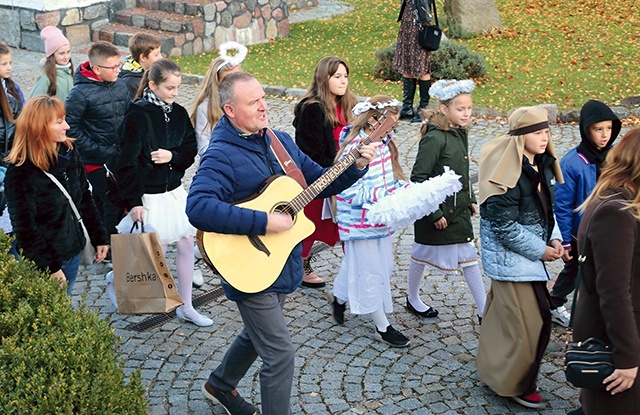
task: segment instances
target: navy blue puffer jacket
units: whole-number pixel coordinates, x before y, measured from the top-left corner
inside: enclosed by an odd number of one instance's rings
[[[84,164],[101,165],[106,163],[118,153],[118,139],[117,130],[124,117],[125,111],[132,100],[127,86],[123,80],[119,79],[114,82],[102,82],[90,68],[88,61],[80,65],[74,76],[74,87],[70,92],[65,103],[66,119],[70,127],[67,135],[76,139],[75,144]]]
[[[239,207],[230,204],[253,195],[270,176],[284,174],[274,154],[269,149],[270,139],[263,133],[247,135],[237,130],[224,115],[213,130],[210,144],[203,157],[198,171],[193,180],[187,201],[187,215],[194,226],[202,231],[228,234],[251,235],[262,235],[266,233],[267,213]],[[300,242],[291,253],[278,279],[263,292],[292,293],[301,283],[303,274]],[[303,173],[307,182],[311,184],[326,171],[302,152],[287,133],[275,131],[282,144]],[[359,179],[368,169],[358,170],[353,164],[317,197],[322,198],[339,193]],[[237,290],[223,281],[223,287],[228,298],[234,301],[240,301],[252,295]]]

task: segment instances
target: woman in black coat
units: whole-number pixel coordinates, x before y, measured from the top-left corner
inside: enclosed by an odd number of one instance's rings
[[[23,251],[23,255],[36,263],[42,270],[50,273],[52,277],[67,282],[67,294],[71,293],[77,275],[81,253],[86,242],[82,228],[67,198],[56,184],[44,172],[53,175],[67,191],[80,214],[91,240],[97,251],[96,262],[101,262],[108,252],[108,239],[89,189],[84,168],[70,138],[65,135],[70,126],[65,122],[65,106],[58,98],[40,95],[27,102],[16,122],[16,129],[12,149],[8,156],[9,164],[5,180],[5,189],[9,213],[18,244]]]
[[[640,363],[640,251],[638,239],[640,216],[640,128],[628,132],[608,154],[601,174],[596,186],[581,208],[584,213],[578,232],[578,253],[585,258],[582,279],[579,283],[578,299],[575,310],[573,339],[577,342],[593,337],[612,345],[614,372],[604,380],[606,390],[581,389],[580,400],[585,414],[590,415],[640,414],[640,385],[637,378],[638,367]]]

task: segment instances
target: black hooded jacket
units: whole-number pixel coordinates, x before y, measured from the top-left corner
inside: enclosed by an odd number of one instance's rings
[[[582,106],[580,116],[579,127],[582,141],[578,147],[578,152],[584,155],[589,161],[597,166],[597,176],[599,176],[601,164],[603,163],[609,150],[621,131],[621,121],[606,104],[596,100],[590,100]],[[588,129],[590,126],[603,121],[612,121],[612,131],[610,140],[603,149],[598,149],[591,138]]]

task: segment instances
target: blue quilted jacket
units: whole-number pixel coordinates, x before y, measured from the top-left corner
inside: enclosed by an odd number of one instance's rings
[[[284,174],[274,154],[269,149],[270,138],[263,133],[247,135],[237,130],[224,115],[216,125],[212,133],[210,144],[203,157],[190,189],[187,201],[187,214],[192,224],[197,228],[204,231],[228,234],[251,235],[262,235],[266,233],[267,213],[239,207],[230,204],[252,196],[270,176]],[[278,279],[263,292],[291,293],[301,284],[303,272],[301,254],[302,248],[300,242],[291,253]],[[303,173],[307,182],[311,184],[326,171],[302,152],[286,132],[274,131],[291,157]],[[366,173],[369,169],[358,170],[353,164],[317,197],[322,198],[338,193],[351,185]],[[240,301],[254,295],[238,291],[223,281],[223,286],[226,296],[233,301]],[[238,253],[238,258],[242,261],[242,253]]]
[[[541,154],[545,159],[543,164],[541,186],[545,186],[548,196],[548,209],[543,208],[541,192],[536,191],[530,180],[523,171],[515,187],[508,189],[506,193],[489,197],[480,207],[481,220],[480,229],[483,269],[486,275],[495,280],[517,282],[546,281],[552,279],[541,259],[546,247],[552,239],[562,239],[553,215],[554,185],[555,181],[551,165],[554,158]]]

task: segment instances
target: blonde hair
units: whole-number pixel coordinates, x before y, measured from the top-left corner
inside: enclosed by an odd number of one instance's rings
[[[351,130],[340,147],[335,159],[335,162],[340,158],[351,141],[358,136],[361,131],[369,126],[369,122],[372,117],[376,119],[387,109],[392,114],[398,114],[398,109],[396,106],[392,106],[382,109],[371,109],[358,115],[353,118],[353,124]],[[399,163],[398,158],[399,154],[393,138],[387,143],[391,154],[392,167],[395,179],[402,180],[406,180],[406,178]],[[375,95],[369,99],[369,102],[373,104],[382,103],[387,103],[393,100],[391,97],[384,95]]]
[[[207,120],[206,126],[214,127],[218,120],[222,117],[223,113],[218,101],[218,89],[225,76],[231,71],[240,67],[235,65],[220,57],[213,60],[209,68],[197,93],[191,109],[191,114],[190,118],[193,125],[196,125],[197,108],[205,99],[209,99],[206,112]]]
[[[611,193],[623,189],[629,190],[634,196],[633,200],[624,202],[624,209],[628,209],[633,211],[633,216],[640,221],[640,128],[636,128],[627,132],[608,153],[600,176],[594,189],[584,202],[578,208],[579,211],[584,212],[588,204],[593,201],[599,201],[611,197]]]
[[[37,167],[46,171],[58,162],[58,143],[54,140],[50,125],[52,121],[65,117],[66,113],[64,105],[58,98],[45,95],[38,95],[27,102],[16,120],[16,128],[12,148],[5,161],[18,166],[24,164],[27,160],[32,162]],[[64,143],[69,149],[73,148],[72,139],[68,138]]]

